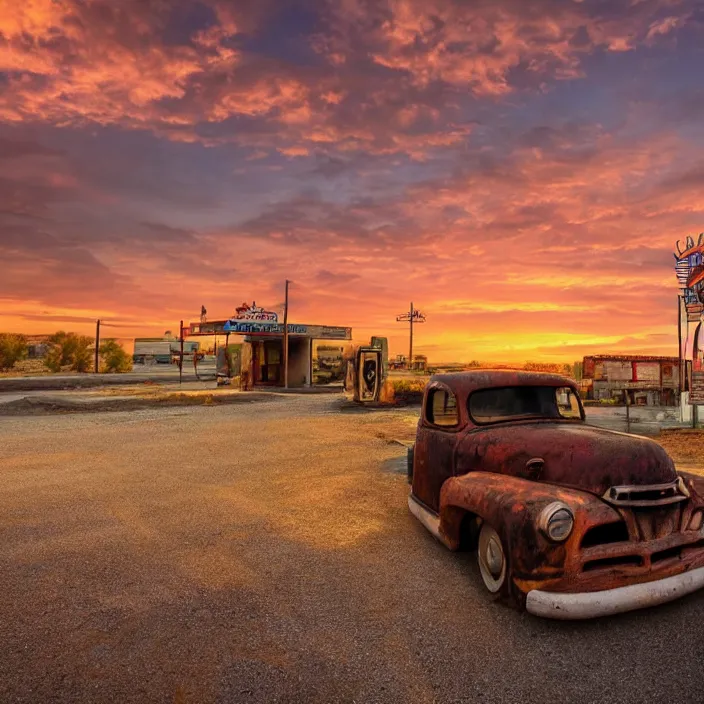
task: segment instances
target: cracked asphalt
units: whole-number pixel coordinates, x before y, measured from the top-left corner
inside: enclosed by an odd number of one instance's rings
[[[490,601],[482,586],[473,554],[450,554],[408,514],[403,447],[393,441],[412,437],[416,411],[340,412],[331,396],[293,397],[251,404],[128,411],[0,419],[0,702],[321,702],[597,702],[702,702],[704,592],[658,608],[593,622],[569,623],[542,621]]]

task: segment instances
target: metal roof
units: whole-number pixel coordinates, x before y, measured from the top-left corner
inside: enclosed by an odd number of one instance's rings
[[[605,361],[620,361],[643,362],[655,362],[678,363],[679,361],[677,357],[643,355],[606,355],[588,355],[583,358],[584,360]]]

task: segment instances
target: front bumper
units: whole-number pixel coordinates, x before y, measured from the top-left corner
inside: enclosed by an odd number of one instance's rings
[[[526,597],[526,610],[534,615],[547,618],[566,620],[586,619],[607,616],[669,602],[693,592],[704,587],[704,566],[680,574],[658,580],[600,591],[575,593],[551,592],[539,590],[530,590]]]

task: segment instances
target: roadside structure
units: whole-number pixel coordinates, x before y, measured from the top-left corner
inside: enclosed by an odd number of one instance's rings
[[[402,354],[397,354],[395,358],[389,362],[391,370],[396,370],[417,371],[426,372],[428,368],[428,363],[427,356],[423,355],[413,355],[411,364],[409,365],[407,356]]]
[[[683,245],[678,239],[674,253],[675,263],[675,271],[678,283],[678,345],[680,376],[681,418],[682,422],[691,420],[694,428],[698,425],[698,406],[704,404],[704,368],[700,339],[701,325],[704,320],[704,233],[700,233],[695,243],[694,236],[687,236]],[[690,324],[695,324],[694,336],[690,337]]]
[[[284,325],[278,321],[277,313],[258,307],[254,302],[250,305],[246,303],[237,308],[234,318],[222,320],[192,322],[183,328],[183,337],[208,336],[225,336],[227,347],[230,335],[238,335],[244,339],[239,352],[239,359],[234,366],[247,373],[254,386],[266,386],[283,387],[285,381],[284,358]],[[293,388],[300,387],[309,387],[313,385],[313,341],[348,341],[352,339],[352,329],[348,327],[291,323],[287,323],[288,353],[288,386]]]
[[[27,340],[27,355],[29,359],[41,359],[45,357],[48,350],[48,345],[49,341],[52,336],[49,334],[42,334],[40,335],[29,335],[25,336]]]
[[[175,338],[170,339],[166,337],[154,337],[152,338],[135,338],[134,343],[133,362],[143,364],[150,362],[169,364],[175,361],[180,353],[180,341]],[[184,355],[192,355],[200,350],[200,342],[188,342],[184,344]]]
[[[629,405],[674,406],[679,404],[678,392],[680,384],[679,369],[679,359],[674,357],[628,355],[597,355],[583,357],[583,378],[581,384],[581,392],[584,397],[595,400],[607,400],[612,399],[625,403],[627,393]]]

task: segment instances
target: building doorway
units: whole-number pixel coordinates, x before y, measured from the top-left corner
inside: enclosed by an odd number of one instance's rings
[[[283,344],[281,340],[266,340],[252,342],[253,352],[253,380],[255,384],[270,385],[279,385],[283,382],[282,369]]]

